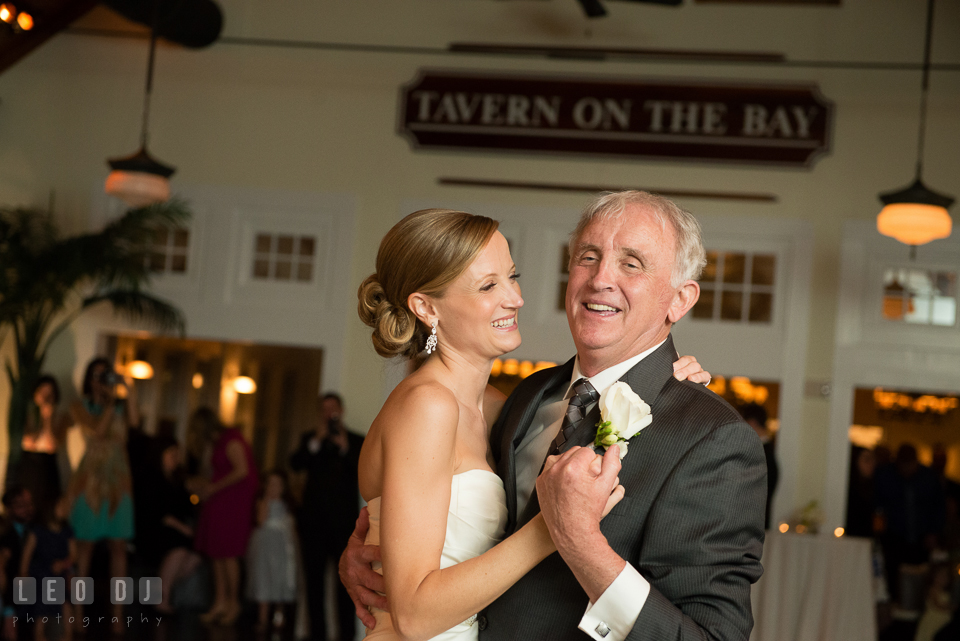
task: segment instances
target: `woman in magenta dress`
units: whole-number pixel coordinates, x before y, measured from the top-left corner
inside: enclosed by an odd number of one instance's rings
[[[251,449],[238,430],[224,427],[211,409],[201,408],[191,418],[213,443],[211,463],[212,475],[209,482],[197,491],[203,503],[195,540],[195,548],[212,559],[214,579],[214,601],[210,610],[201,617],[205,622],[231,625],[240,614],[241,606],[238,598],[240,577],[239,558],[245,554],[252,527],[252,513],[258,486],[258,478]]]

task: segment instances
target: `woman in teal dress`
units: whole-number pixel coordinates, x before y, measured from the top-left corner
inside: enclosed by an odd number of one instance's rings
[[[127,428],[139,424],[140,418],[132,380],[125,381],[127,396],[125,401],[118,400],[116,392],[121,380],[108,360],[98,357],[87,366],[83,384],[83,399],[74,403],[72,413],[75,421],[82,428],[87,441],[85,454],[71,480],[69,490],[73,505],[70,517],[77,543],[77,576],[88,576],[94,544],[100,540],[107,540],[110,554],[110,577],[127,577],[126,544],[134,535],[131,474],[126,449]],[[122,604],[113,605],[113,614],[121,623],[113,626],[122,632]],[[82,614],[76,618],[82,621]]]

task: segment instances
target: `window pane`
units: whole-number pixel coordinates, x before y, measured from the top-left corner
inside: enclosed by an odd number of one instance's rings
[[[165,227],[159,227],[154,230],[154,237],[153,241],[155,245],[163,247],[168,243],[169,230]]]
[[[934,277],[935,281],[934,286],[935,290],[939,295],[947,297],[956,297],[956,276],[954,273],[946,272],[936,272]]]
[[[277,239],[277,253],[283,255],[288,255],[293,253],[294,239],[292,236],[279,236]]]
[[[745,255],[741,253],[724,253],[723,277],[722,279],[724,283],[743,283],[745,275]]]
[[[768,293],[759,293],[753,292],[750,297],[749,322],[767,323],[771,322],[772,314],[772,295]]]
[[[187,247],[189,238],[189,232],[184,229],[176,229],[173,235],[174,247],[183,248]]]
[[[721,305],[721,319],[726,320],[741,320],[742,314],[742,292],[737,292],[726,291],[722,292]]]
[[[271,246],[272,236],[268,234],[258,234],[256,238],[255,247],[257,253],[269,253],[271,250]]]
[[[706,252],[707,263],[700,279],[701,282],[712,282],[716,280],[717,276],[717,258],[718,254],[715,250]]]
[[[956,319],[956,311],[957,303],[955,298],[939,296],[933,299],[932,320],[932,325],[945,326],[951,326],[955,325]]]
[[[754,255],[753,258],[751,282],[756,285],[774,285],[775,263],[776,259],[775,255]]]
[[[275,268],[275,278],[278,280],[291,280],[292,264],[288,261],[277,261]]]
[[[171,257],[171,271],[174,272],[182,273],[186,271],[186,255],[175,255]]]
[[[264,259],[259,259],[254,262],[253,277],[259,279],[267,279],[269,276],[269,261]]]
[[[312,237],[301,237],[300,240],[299,252],[301,256],[313,256],[315,251],[315,239]]]
[[[159,252],[150,253],[149,264],[149,269],[156,272],[163,272],[166,268],[166,254]]]
[[[312,281],[312,269],[313,265],[310,263],[304,263],[302,262],[298,264],[297,271],[297,281]]]
[[[692,311],[693,317],[701,319],[711,319],[713,315],[713,309],[715,294],[713,290],[706,289],[702,289],[700,296]]]
[[[557,309],[561,311],[565,310],[565,300],[567,288],[567,282],[564,281],[559,283],[558,297],[557,302]]]

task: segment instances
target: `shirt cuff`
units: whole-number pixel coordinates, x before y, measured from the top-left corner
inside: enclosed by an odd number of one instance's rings
[[[595,603],[589,604],[578,628],[596,641],[624,641],[632,629],[650,592],[650,585],[633,566],[627,563],[621,572]]]

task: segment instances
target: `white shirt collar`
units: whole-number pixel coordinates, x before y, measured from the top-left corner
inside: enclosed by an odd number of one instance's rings
[[[637,355],[601,371],[588,379],[600,395],[616,382],[639,362],[659,348],[666,340],[660,342],[660,343]],[[571,377],[571,381],[564,398],[568,398],[570,396],[573,384],[583,376],[579,366],[579,356],[576,357]]]

